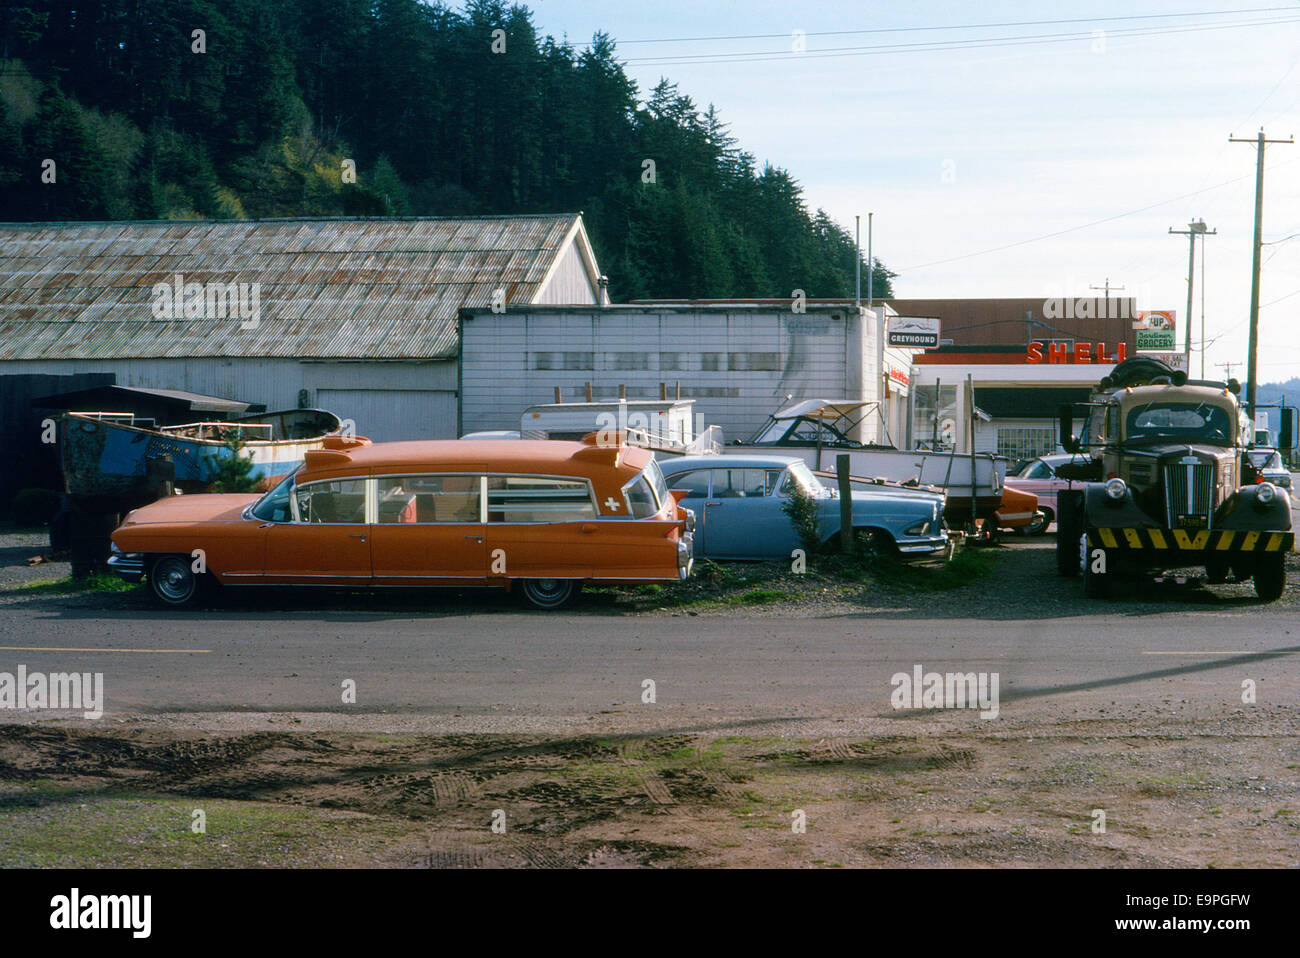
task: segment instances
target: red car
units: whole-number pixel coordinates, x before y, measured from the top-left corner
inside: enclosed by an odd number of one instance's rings
[[[1030,535],[1044,533],[1057,516],[1057,495],[1059,491],[1070,488],[1070,480],[1058,478],[1056,471],[1059,467],[1073,460],[1083,463],[1087,461],[1087,457],[1068,454],[1054,454],[1035,459],[1023,466],[1013,475],[1008,475],[1004,484],[1009,488],[1035,494],[1038,499],[1038,509],[1043,517],[1027,530]]]

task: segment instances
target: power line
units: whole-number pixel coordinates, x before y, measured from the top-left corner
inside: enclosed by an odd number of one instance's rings
[[[1240,176],[1204,189],[1181,195],[1140,208],[1116,214],[1097,220],[1008,244],[944,259],[897,269],[898,274],[963,260],[1006,250],[1057,237],[1158,208],[1165,205],[1218,189],[1249,178],[1248,176]]]
[[[1259,307],[1261,310],[1268,307],[1300,294],[1300,289],[1297,289],[1283,296],[1263,304]]]
[[[1250,178],[1249,175],[1243,175],[1211,186],[1164,200],[1148,206],[1120,213],[1097,220],[1008,244],[916,265],[899,268],[896,272],[899,277],[905,273],[1011,249],[1075,232],[1155,209],[1190,197],[1204,194]],[[1275,164],[1274,169],[1300,161],[1298,158]]]
[[[1294,11],[1294,6],[1272,7],[1141,15],[1039,20],[1007,21],[972,24],[937,25],[850,30],[805,32],[806,37],[860,35],[978,29],[1026,26],[1048,26],[1078,23],[1096,23],[1215,16]],[[648,38],[615,41],[620,45],[633,44],[700,42],[760,39],[790,39],[790,33],[772,34],[720,35],[696,37]]]
[[[1074,32],[1069,33],[932,41],[831,48],[815,51],[745,51],[730,53],[710,53],[628,58],[624,63],[632,65],[696,65],[730,63],[765,62],[790,59],[850,57],[910,53],[943,52],[988,48],[1069,42],[1095,39],[1095,33]],[[1259,26],[1268,26],[1300,22],[1300,17],[1288,17],[1180,27],[1116,30],[1105,35],[1108,39],[1155,36]]]

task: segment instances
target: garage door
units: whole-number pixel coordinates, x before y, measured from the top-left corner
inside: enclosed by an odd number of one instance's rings
[[[455,392],[450,390],[390,390],[318,389],[317,405],[355,423],[356,433],[376,441],[456,438],[457,409]]]

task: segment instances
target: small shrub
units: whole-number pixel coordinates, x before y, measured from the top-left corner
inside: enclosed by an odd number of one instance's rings
[[[791,519],[800,542],[808,555],[814,555],[821,551],[822,541],[820,526],[820,512],[817,501],[796,483],[791,482],[791,496],[782,504],[782,509]]]
[[[254,467],[253,461],[242,454],[246,442],[235,432],[222,443],[229,454],[211,458],[212,491],[218,493],[245,493],[257,491],[259,479],[251,474]]]

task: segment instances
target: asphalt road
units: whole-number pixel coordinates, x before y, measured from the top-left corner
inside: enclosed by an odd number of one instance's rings
[[[252,723],[258,715],[292,713],[349,723],[385,714],[394,727],[483,731],[571,731],[578,727],[673,727],[690,723],[779,721],[864,722],[899,714],[890,709],[891,675],[912,670],[998,673],[1003,718],[1030,714],[1038,706],[1080,711],[1174,700],[1216,711],[1239,706],[1243,679],[1256,681],[1260,703],[1300,705],[1300,614],[1254,606],[1137,616],[1110,613],[1036,621],[945,618],[933,620],[852,616],[785,618],[737,613],[616,617],[574,613],[440,614],[218,610],[184,613],[18,606],[0,614],[0,670],[103,672],[106,719],[182,712],[203,725]],[[344,681],[356,681],[356,704],[342,703]],[[655,703],[642,702],[646,679],[655,682]]]

